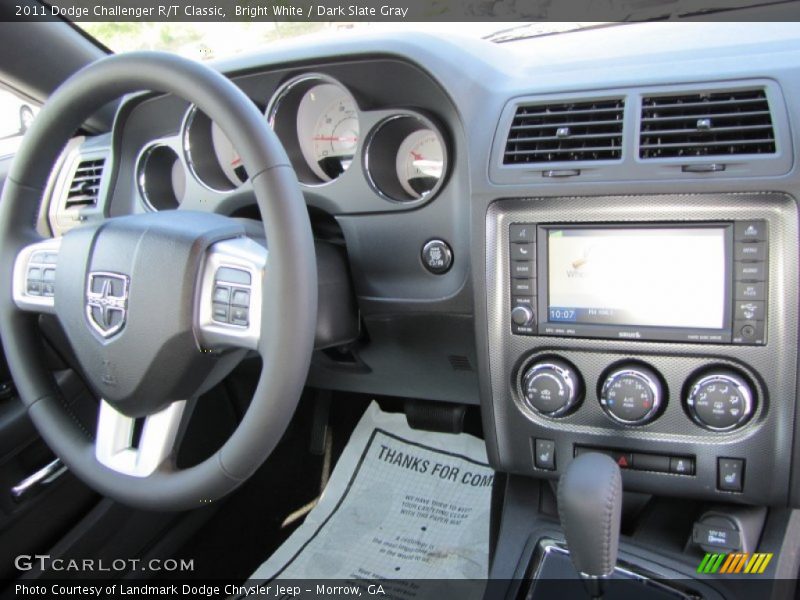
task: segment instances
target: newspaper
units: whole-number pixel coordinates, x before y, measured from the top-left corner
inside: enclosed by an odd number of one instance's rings
[[[404,600],[442,597],[457,593],[459,598],[480,599],[484,587],[475,583],[487,577],[490,495],[494,472],[487,464],[484,441],[469,435],[424,432],[411,429],[402,414],[384,413],[374,401],[359,422],[334,470],[318,505],[310,512],[305,521],[275,553],[255,571],[250,580],[276,582],[287,580],[333,580],[353,582],[381,581],[385,596]]]

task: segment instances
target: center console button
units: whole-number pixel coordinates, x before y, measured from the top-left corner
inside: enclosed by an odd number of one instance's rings
[[[617,369],[607,376],[601,390],[600,399],[601,406],[610,417],[616,421],[628,425],[639,425],[647,423],[656,415],[661,406],[663,398],[663,390],[658,376],[649,368],[637,365]]]
[[[766,242],[758,242],[748,243],[736,242],[734,252],[734,261],[764,261],[766,257]]]
[[[668,456],[640,453],[633,453],[633,468],[639,470],[666,473],[670,471],[670,459]]]
[[[535,226],[530,224],[511,224],[509,231],[509,238],[510,242],[515,243],[531,242],[535,241]]]
[[[765,281],[766,277],[765,262],[735,262],[735,281]]]
[[[764,301],[740,300],[735,302],[734,307],[734,320],[764,320],[765,310],[765,305]]]
[[[533,279],[512,279],[512,294],[517,295],[534,295],[534,286],[535,284]]]
[[[765,299],[765,284],[762,282],[742,283],[740,282],[735,284],[735,300],[764,301]]]
[[[511,274],[513,278],[529,278],[533,277],[534,270],[533,269],[533,262],[527,261],[512,261]]]
[[[767,222],[763,220],[756,220],[754,221],[736,221],[734,228],[734,237],[736,241],[760,242],[767,240]]]
[[[534,247],[532,243],[516,243],[511,245],[511,256],[512,260],[518,260],[531,261],[534,255]]]
[[[555,470],[555,442],[552,440],[540,439],[536,439],[534,445],[534,450],[535,454],[534,459],[535,466],[540,469],[547,470]]]
[[[718,489],[724,491],[739,492],[743,491],[744,459],[728,458],[718,458],[717,485]]]
[[[573,367],[564,361],[557,359],[547,359],[533,365],[526,370],[523,376],[522,385],[523,397],[527,405],[537,412],[552,417],[558,417],[567,414],[577,403],[581,399],[582,388],[578,374]]]

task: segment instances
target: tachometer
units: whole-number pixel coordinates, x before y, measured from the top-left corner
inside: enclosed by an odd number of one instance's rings
[[[429,193],[434,189],[442,177],[444,165],[444,149],[441,139],[435,131],[426,128],[414,131],[405,138],[399,147],[396,162],[397,175],[401,186],[409,195],[415,198],[420,198]]]
[[[333,180],[347,170],[352,162],[359,139],[359,124],[358,113],[355,102],[351,95],[338,85],[327,83],[323,83],[310,88],[301,99],[297,113],[297,132],[301,152],[312,172],[324,182]]]

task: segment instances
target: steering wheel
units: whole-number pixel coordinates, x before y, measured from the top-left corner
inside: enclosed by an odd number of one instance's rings
[[[137,52],[102,59],[77,72],[54,93],[31,126],[13,162],[0,201],[0,276],[5,284],[0,295],[0,329],[9,366],[30,418],[51,448],[76,475],[100,493],[136,507],[158,510],[179,510],[206,505],[235,489],[263,463],[282,436],[293,414],[304,385],[313,348],[317,305],[316,259],[308,214],[296,177],[284,149],[252,101],[224,76],[200,64],[165,53]],[[51,170],[66,142],[92,113],[121,95],[144,90],[173,94],[193,103],[221,127],[242,156],[263,221],[269,249],[247,237],[241,222],[216,214],[177,210],[120,217],[73,229],[60,238],[44,239],[36,233],[35,222]],[[252,402],[234,433],[216,453],[199,464],[181,470],[175,464],[176,443],[185,428],[192,400],[227,374],[249,350],[258,351],[264,363]],[[38,322],[41,312],[56,315],[87,382],[100,400],[96,432],[84,432],[64,408],[64,399],[46,366]]]

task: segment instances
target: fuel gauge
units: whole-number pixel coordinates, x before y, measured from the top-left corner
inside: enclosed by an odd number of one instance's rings
[[[374,189],[382,196],[395,202],[413,202],[434,197],[444,184],[447,174],[447,146],[441,130],[428,118],[414,113],[393,115],[383,120],[370,132],[365,147],[364,162],[369,181]]]
[[[426,128],[417,130],[408,135],[399,147],[396,162],[397,173],[400,184],[407,193],[414,198],[420,198],[431,192],[436,186],[442,177],[444,165],[444,149],[441,139],[435,131]]]

